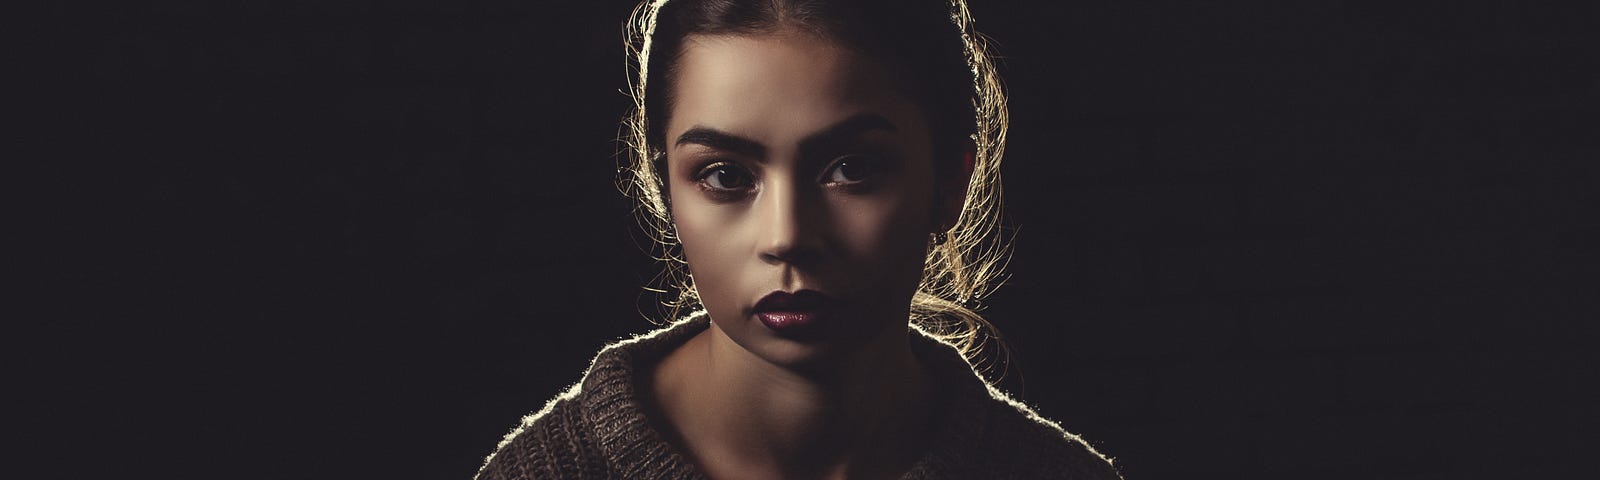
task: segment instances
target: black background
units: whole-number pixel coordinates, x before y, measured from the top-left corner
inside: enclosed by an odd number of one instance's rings
[[[18,156],[18,180],[49,195],[22,199],[21,300],[45,307],[17,319],[10,347],[28,462],[57,479],[105,475],[172,478],[467,478],[516,421],[576,380],[601,344],[652,328],[653,299],[639,289],[655,272],[615,183],[617,121],[627,108],[620,29],[632,2],[196,1],[51,6],[22,44],[38,68],[19,68],[23,144],[43,154]],[[1600,154],[1600,75],[1595,6],[1459,2],[1014,2],[973,0],[979,27],[996,39],[1012,101],[1013,125],[1004,171],[1010,223],[1019,229],[1010,282],[987,304],[1018,358],[1004,386],[1118,460],[1128,478],[1520,478],[1563,475],[1588,465],[1596,282],[1595,160]]]

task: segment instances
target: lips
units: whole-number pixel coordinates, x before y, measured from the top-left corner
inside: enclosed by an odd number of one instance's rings
[[[821,328],[826,322],[830,308],[834,302],[828,295],[812,290],[801,290],[792,293],[780,291],[775,291],[762,298],[754,307],[755,314],[764,325],[775,332],[789,336],[795,336],[813,333]]]

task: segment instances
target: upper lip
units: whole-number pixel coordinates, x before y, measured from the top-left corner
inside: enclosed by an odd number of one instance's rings
[[[784,311],[807,311],[820,309],[832,300],[828,295],[814,290],[800,290],[792,293],[779,290],[771,292],[758,301],[754,308],[755,312]]]

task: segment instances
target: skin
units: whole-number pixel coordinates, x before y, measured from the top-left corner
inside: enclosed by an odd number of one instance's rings
[[[648,377],[656,414],[666,421],[663,430],[711,478],[896,478],[911,467],[925,449],[933,411],[933,384],[909,348],[907,324],[911,299],[920,280],[929,234],[952,223],[961,198],[947,194],[966,179],[941,187],[934,174],[932,144],[923,114],[877,63],[830,40],[792,29],[751,36],[690,36],[677,68],[674,106],[666,126],[668,191],[674,223],[696,288],[711,317],[711,327],[667,356]],[[819,290],[840,302],[826,335],[795,340],[771,331],[754,316],[754,305],[771,291]]]

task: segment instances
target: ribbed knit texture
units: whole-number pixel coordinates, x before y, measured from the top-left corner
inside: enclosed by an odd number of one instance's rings
[[[529,415],[503,440],[476,475],[481,480],[560,479],[704,479],[694,465],[669,444],[646,417],[635,385],[634,372],[648,370],[674,349],[708,327],[708,317],[701,312],[656,331],[607,346],[597,355],[583,380],[546,404],[542,410]],[[914,354],[932,371],[937,394],[945,396],[929,449],[902,479],[1120,479],[1109,460],[1073,435],[987,384],[952,346],[913,329],[911,339]]]

